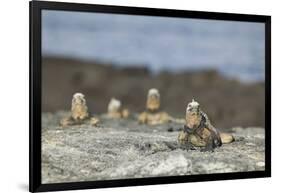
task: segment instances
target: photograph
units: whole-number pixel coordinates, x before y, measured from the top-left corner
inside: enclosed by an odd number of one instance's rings
[[[265,171],[265,127],[266,109],[265,101],[266,33],[265,22],[239,21],[142,15],[136,14],[106,13],[42,9],[41,18],[41,88],[42,96],[41,103],[41,183],[46,184],[129,179],[175,176],[185,176],[260,171]]]

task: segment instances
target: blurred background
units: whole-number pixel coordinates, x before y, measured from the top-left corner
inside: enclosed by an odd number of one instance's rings
[[[265,57],[264,36],[264,24],[260,23],[222,21],[209,20],[124,15],[43,10],[42,19],[42,112],[55,112],[59,110],[70,110],[72,95],[76,92],[81,92],[85,94],[89,108],[93,114],[106,112],[108,103],[111,97],[115,97],[121,100],[124,106],[135,112],[140,112],[144,110],[147,92],[149,88],[155,87],[160,90],[161,95],[162,109],[177,117],[183,117],[187,103],[194,97],[200,104],[202,108],[209,116],[215,126],[227,128],[235,126],[259,126],[264,127],[264,94]]]

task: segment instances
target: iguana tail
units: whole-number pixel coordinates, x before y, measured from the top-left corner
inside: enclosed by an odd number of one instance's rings
[[[185,119],[178,118],[174,118],[170,116],[169,119],[171,122],[182,124],[185,124]]]
[[[221,140],[223,144],[231,143],[231,142],[235,141],[235,140],[234,136],[228,133],[220,133]]]

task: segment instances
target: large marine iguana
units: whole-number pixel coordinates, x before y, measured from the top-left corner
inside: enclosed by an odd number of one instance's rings
[[[199,103],[194,100],[187,105],[186,112],[184,130],[180,132],[178,137],[178,141],[181,146],[187,148],[201,147],[203,151],[212,151],[214,148],[219,147],[223,144],[227,143],[231,143],[235,139],[231,134],[221,133],[212,125],[208,117],[201,109]]]

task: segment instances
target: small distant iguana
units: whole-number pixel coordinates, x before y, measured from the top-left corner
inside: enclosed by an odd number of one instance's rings
[[[146,111],[142,112],[139,116],[138,119],[139,123],[151,125],[154,125],[163,124],[171,121],[172,119],[166,112],[162,111],[160,111],[160,94],[158,90],[154,88],[153,88],[148,91],[148,92],[146,104]]]
[[[107,117],[110,118],[116,118],[114,119],[123,118],[128,118],[130,113],[128,109],[122,109],[122,105],[121,101],[114,98],[111,98],[110,103],[109,101],[108,108]]]
[[[67,126],[72,125],[81,124],[85,123],[86,120],[89,120],[90,116],[89,115],[88,108],[86,104],[85,96],[81,93],[75,93],[73,96],[71,108],[71,116],[64,118],[60,121],[60,125],[64,127]],[[99,121],[99,119],[92,117],[90,120],[90,124],[94,125],[95,127]]]

